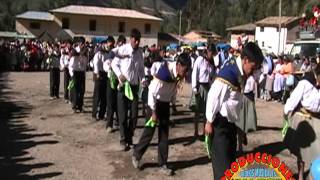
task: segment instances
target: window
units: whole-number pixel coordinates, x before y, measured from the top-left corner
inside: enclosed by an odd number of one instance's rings
[[[92,31],[96,31],[96,20],[90,20],[89,23],[89,30]]]
[[[260,27],[260,32],[264,32],[264,27]]]
[[[277,27],[276,30],[276,32],[279,32],[279,27]]]
[[[145,24],[145,34],[151,34],[151,24]]]
[[[262,47],[266,46],[265,45],[263,40],[262,43]]]
[[[69,18],[62,18],[62,29],[69,29]]]
[[[120,33],[124,33],[125,31],[125,22],[119,22],[118,31]]]
[[[33,29],[40,29],[40,23],[38,22],[31,22],[29,25],[30,28]]]

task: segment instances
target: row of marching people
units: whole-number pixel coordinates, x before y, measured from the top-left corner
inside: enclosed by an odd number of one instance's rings
[[[107,133],[112,133],[119,125],[120,139],[120,150],[125,151],[133,149],[133,156],[132,161],[135,167],[139,167],[137,163],[142,157],[150,143],[156,128],[159,127],[159,162],[160,170],[167,174],[172,174],[173,171],[167,167],[168,153],[170,103],[174,104],[178,85],[186,76],[191,66],[190,55],[185,53],[176,56],[174,61],[165,61],[163,51],[150,54],[152,61],[145,61],[143,49],[139,47],[140,43],[141,35],[137,29],[132,29],[128,44],[123,36],[119,36],[116,46],[113,36],[109,36],[105,41],[101,42],[101,46],[97,49],[92,61],[94,85],[92,113],[92,118],[99,120],[106,120]],[[74,112],[78,113],[83,111],[83,102],[85,83],[85,67],[89,60],[82,57],[83,51],[81,42],[70,48],[68,47],[62,48],[62,54],[60,60],[65,73],[65,86],[66,90],[65,99],[71,102]],[[137,144],[133,147],[133,137],[135,133],[138,117],[139,87],[143,87],[143,102],[147,104],[146,109],[146,117],[145,128]],[[48,60],[51,67],[50,75],[52,84],[52,99],[58,98],[59,87],[58,86],[59,58],[58,46],[52,49],[52,55]],[[70,82],[67,81],[70,74]],[[71,97],[67,96],[70,91]]]
[[[141,160],[151,141],[157,126],[159,139],[158,150],[159,169],[166,174],[172,175],[173,171],[167,165],[169,150],[168,146],[170,110],[170,103],[175,101],[179,83],[192,71],[192,87],[196,98],[197,106],[195,121],[195,135],[198,135],[198,120],[201,113],[205,116],[204,132],[208,135],[213,143],[210,151],[214,170],[214,176],[220,178],[234,159],[236,152],[237,139],[243,139],[243,133],[249,128],[246,121],[252,112],[239,112],[244,102],[241,95],[244,91],[249,100],[252,96],[252,90],[249,82],[254,71],[260,68],[263,56],[258,46],[252,43],[247,44],[241,52],[235,56],[231,55],[222,63],[214,63],[219,60],[219,53],[214,45],[209,45],[205,50],[201,51],[198,57],[193,56],[196,61],[192,62],[191,54],[184,52],[176,56],[174,61],[165,60],[163,52],[157,52],[152,62],[145,62],[142,50],[139,46],[141,36],[139,30],[133,29],[131,33],[130,42],[126,43],[124,38],[119,38],[116,48],[114,39],[110,36],[96,52],[93,59],[94,87],[94,92],[92,112],[92,117],[98,120],[107,119],[107,132],[113,132],[118,119],[120,135],[120,147],[123,152],[133,148],[132,164],[136,168],[141,168]],[[69,62],[65,67],[65,79],[69,73],[71,80],[67,86],[72,96],[68,99],[72,102],[75,113],[82,111],[85,82],[85,65],[87,61],[82,55],[81,43],[71,49],[70,61],[61,56],[62,63]],[[144,99],[147,105],[147,109],[145,127],[137,144],[133,147],[133,139],[138,117],[138,98],[139,86],[143,87],[147,95]],[[54,68],[58,63],[52,63],[52,74],[55,74]],[[241,115],[243,121],[238,121]],[[53,52],[53,57],[58,52]],[[116,121],[112,118],[116,115]]]
[[[213,173],[216,180],[222,178],[225,172],[236,159],[237,144],[241,151],[241,145],[246,143],[245,135],[248,131],[256,129],[257,124],[254,103],[254,84],[256,80],[255,72],[260,70],[264,58],[260,49],[255,43],[249,43],[237,54],[231,55],[218,68],[214,62],[218,53],[214,45],[210,45],[196,57],[194,56],[195,61],[193,62],[190,54],[183,52],[175,57],[174,61],[166,61],[163,50],[152,54],[152,61],[145,61],[143,50],[139,48],[141,33],[134,28],[131,33],[130,42],[126,43],[125,38],[119,38],[116,46],[114,38],[110,36],[95,53],[92,63],[95,83],[92,112],[92,117],[97,120],[106,119],[108,132],[114,132],[115,126],[119,125],[120,139],[120,148],[124,151],[133,150],[132,163],[135,168],[140,168],[142,158],[148,147],[154,135],[156,128],[158,128],[158,162],[161,171],[169,175],[173,175],[173,170],[167,166],[169,150],[168,143],[169,135],[170,103],[174,102],[180,82],[191,72],[192,88],[197,106],[195,120],[195,136],[199,133],[198,126],[200,115],[203,114],[204,124],[204,135],[212,142],[208,148],[212,161]],[[301,127],[304,123],[305,119],[297,121],[293,120],[299,103],[306,109],[312,123],[316,123],[318,109],[317,86],[318,72],[315,68],[305,81],[301,80],[285,106],[285,118],[292,130],[288,130],[285,139],[292,151],[298,155],[299,168],[305,162],[309,162],[302,153],[302,149],[296,149]],[[85,68],[87,60],[83,55],[83,47],[80,42],[70,49],[71,55],[69,59],[62,52],[61,62],[64,66],[65,79],[69,73],[71,80],[67,87],[71,93],[71,98],[64,97],[71,101],[75,112],[82,112],[85,83]],[[143,87],[143,100],[146,104],[146,122],[141,136],[135,146],[133,140],[137,123],[138,115],[139,85]],[[312,155],[312,160],[316,156],[318,140],[316,126],[311,126],[315,135],[310,137],[312,141],[312,147],[306,154]],[[50,73],[54,79],[56,73],[54,69],[60,64],[51,60],[52,71]],[[52,57],[57,56],[59,49],[53,48]],[[53,97],[59,97],[52,87]]]
[[[61,47],[57,44],[53,44],[49,46],[48,51],[48,57],[47,61],[50,71],[50,100],[61,98],[59,97],[60,75],[60,70],[64,71],[64,98],[66,103],[71,103],[74,112],[83,112],[83,101],[85,90],[85,74],[88,60],[85,54],[86,50],[84,47],[84,42],[77,42],[72,45],[72,47],[70,42],[66,47]]]

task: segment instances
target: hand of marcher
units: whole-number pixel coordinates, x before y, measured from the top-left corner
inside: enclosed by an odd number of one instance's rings
[[[142,80],[141,83],[142,88],[143,87],[147,87],[147,81],[146,80]]]
[[[197,88],[193,88],[193,92],[196,94],[198,94],[199,93]]]
[[[93,80],[95,81],[99,80],[99,75],[97,74],[93,74]]]
[[[283,113],[283,119],[288,120],[290,116],[291,117],[292,116],[292,112],[288,112],[288,114]]]
[[[211,124],[208,120],[205,125],[205,134],[210,136],[213,132],[212,122]]]
[[[119,79],[122,83],[126,81],[126,80],[125,76],[121,74],[119,77]]]
[[[156,114],[157,113],[153,111],[152,114],[152,120],[156,122],[157,122],[158,118]]]

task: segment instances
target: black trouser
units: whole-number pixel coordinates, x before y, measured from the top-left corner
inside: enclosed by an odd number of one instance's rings
[[[283,91],[278,91],[280,92],[274,92],[273,95],[274,100],[281,100],[283,93]]]
[[[138,110],[138,94],[139,86],[137,85],[131,85],[132,92],[134,97],[133,101],[129,100],[125,95],[123,86],[118,92],[117,101],[118,114],[120,126],[120,143],[124,145],[128,144],[131,145],[132,143],[132,137],[133,137],[137,122]],[[130,116],[128,119],[128,111],[130,108]],[[128,121],[129,118],[129,123]]]
[[[237,132],[235,124],[233,123],[228,122],[227,118],[223,117],[218,113],[215,119],[213,124],[214,132],[212,142],[212,164],[214,176],[214,179],[219,179],[223,176],[225,171],[230,168],[231,163],[235,161],[236,157],[237,136]]]
[[[168,146],[169,128],[170,106],[170,102],[163,102],[157,101],[156,104],[156,112],[158,119],[159,124],[158,131],[158,162],[160,166],[165,165],[167,164],[168,154]],[[141,159],[143,155],[146,151],[150,143],[151,142],[156,128],[146,127],[145,127],[141,137],[138,144],[135,147],[133,155],[139,160]]]
[[[207,96],[208,93],[210,88],[210,84],[208,83],[199,83],[199,88],[202,91],[195,95],[197,105],[197,109],[195,113],[194,123],[195,129],[195,134],[197,137],[199,129],[198,131],[198,125],[200,121],[200,118],[204,118],[203,123],[203,128],[204,128],[206,120],[205,119],[206,104]],[[206,91],[206,93],[203,92]]]
[[[60,72],[59,68],[50,68],[50,96],[53,97],[59,97],[59,93],[60,77]]]
[[[141,94],[142,98],[141,96],[142,104],[142,115],[146,117],[147,118],[146,114],[148,110],[147,111],[148,105],[147,107],[148,97],[148,87],[144,87],[142,91],[142,96]]]
[[[82,109],[83,105],[83,101],[85,89],[85,72],[83,71],[75,71],[74,74],[73,79],[75,84],[73,90],[72,94],[73,98],[72,97],[73,105],[73,109],[83,110]]]
[[[68,89],[69,81],[70,83],[70,77],[69,70],[70,69],[66,68],[64,70],[64,98],[65,100],[69,100],[70,93]]]
[[[288,86],[286,85],[284,90],[283,93],[282,100],[283,104],[285,104],[287,100],[290,96],[290,94],[293,88],[293,86]]]
[[[107,84],[107,117],[107,127],[113,127],[114,119],[113,120],[114,113],[116,113],[117,121],[119,121],[118,113],[117,112],[117,85],[115,85],[115,89],[112,89],[111,86],[109,78],[108,77]],[[115,124],[119,124],[119,122],[118,123]]]
[[[106,101],[107,83],[107,73],[105,72],[99,72],[99,79],[96,79],[94,83],[93,103],[92,112],[92,117],[96,117],[98,110],[98,106],[99,108],[99,112],[98,117],[101,119],[103,119],[105,115],[106,111]]]

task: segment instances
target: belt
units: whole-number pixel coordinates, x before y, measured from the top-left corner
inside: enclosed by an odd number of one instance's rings
[[[199,85],[204,85],[205,86],[209,85],[209,83],[205,83],[199,82]]]
[[[304,108],[300,108],[300,110],[296,112],[297,114],[306,118],[311,119],[312,117],[317,118],[319,118],[320,120],[320,113],[318,113],[312,112]]]

